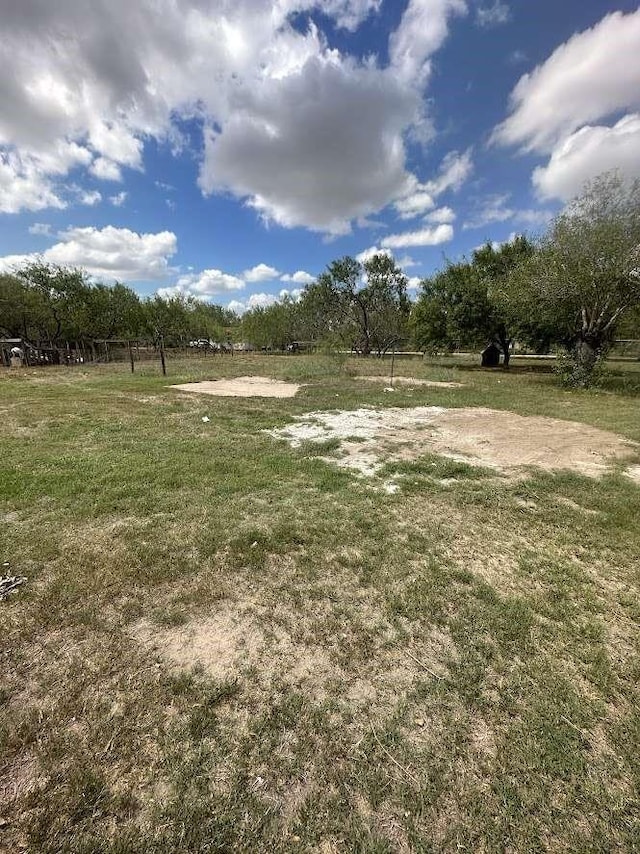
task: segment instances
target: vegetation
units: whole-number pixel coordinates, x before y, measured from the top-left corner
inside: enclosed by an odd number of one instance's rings
[[[505,367],[509,364],[510,346],[515,338],[539,352],[547,352],[552,344],[567,351],[567,356],[559,360],[559,369],[568,385],[587,386],[594,381],[597,365],[606,355],[620,329],[637,336],[640,304],[640,181],[628,187],[616,173],[608,173],[587,186],[584,193],[556,218],[546,234],[533,242],[521,236],[496,248],[489,244],[474,252],[470,261],[447,264],[444,270],[423,282],[421,294],[413,312],[412,322],[416,344],[425,351],[449,351],[462,346],[481,347],[493,341],[502,349]]]
[[[552,332],[556,342],[567,347],[570,355],[569,379],[573,385],[589,385],[597,364],[606,354],[622,321],[640,306],[640,180],[628,187],[617,173],[610,173],[600,177],[586,187],[585,192],[557,217],[548,232],[537,242],[536,249],[513,273],[504,296],[512,315],[537,317]]]
[[[412,323],[416,345],[422,350],[431,352],[446,351],[467,347],[482,348],[492,342],[501,348],[505,368],[509,365],[511,349],[516,333],[523,335],[525,327],[531,338],[531,324],[524,323],[520,317],[508,317],[501,298],[505,282],[511,270],[534,253],[533,244],[523,235],[496,248],[489,243],[473,252],[471,261],[447,264],[444,270],[423,281],[420,295],[413,312]]]
[[[343,371],[323,356],[265,357],[254,354],[215,362],[217,375],[263,374],[304,383],[297,397],[278,401],[211,398],[172,391],[156,367],[144,366],[132,376],[123,365],[0,372],[0,557],[6,573],[27,575],[29,582],[0,604],[2,687],[0,695],[0,848],[37,854],[168,854],[175,852],[366,852],[635,851],[640,847],[640,763],[638,597],[640,487],[615,467],[599,481],[568,472],[525,471],[517,480],[432,455],[401,463],[400,491],[392,495],[322,460],[327,448],[293,450],[263,432],[308,411],[384,406],[492,407],[508,413],[567,417],[640,440],[638,364],[614,365],[601,391],[567,393],[533,365],[513,366],[509,373],[470,371],[472,360],[396,360],[396,371],[427,380],[461,380],[463,387],[397,387],[393,395],[352,375],[367,370],[386,376],[387,360],[348,361]],[[211,361],[172,361],[175,383],[211,378]]]
[[[141,299],[126,285],[93,284],[82,271],[36,264],[0,278],[0,334],[61,346],[68,342],[151,337],[171,345],[184,345],[192,340],[224,342],[238,337],[259,349],[283,351],[301,342],[380,357],[400,343],[431,353],[463,348],[482,349],[492,342],[500,348],[507,368],[515,340],[542,354],[554,347],[569,354],[557,362],[568,384],[587,387],[595,380],[598,366],[621,329],[624,336],[637,337],[640,312],[640,181],[629,188],[615,172],[597,178],[551,225],[546,234],[533,241],[522,235],[497,247],[489,243],[471,253],[471,259],[447,263],[444,269],[423,281],[418,299],[412,307],[407,295],[407,278],[392,257],[379,253],[361,263],[348,256],[333,262],[296,299],[290,297],[247,311],[241,319],[226,309],[187,297]]]
[[[95,340],[116,339],[121,340],[164,336],[167,345],[181,346],[194,339],[225,340],[226,328],[238,324],[238,317],[221,307],[190,298],[174,297],[165,300],[158,296],[143,301],[131,288],[119,282],[111,286],[92,282],[82,270],[41,263],[28,265],[12,274],[0,275],[0,336],[16,337],[51,346],[64,346],[68,341],[89,346]]]

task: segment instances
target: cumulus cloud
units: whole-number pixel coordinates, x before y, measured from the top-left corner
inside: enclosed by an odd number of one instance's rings
[[[511,115],[494,131],[493,140],[503,144],[520,146],[527,151],[549,153],[566,137],[585,125],[624,110],[632,110],[640,105],[640,9],[632,13],[612,12],[592,28],[577,34],[563,44],[543,63],[520,79],[511,96]]]
[[[115,195],[109,197],[109,200],[113,206],[119,207],[123,205],[128,197],[128,194],[125,190]]]
[[[280,278],[281,281],[304,285],[308,285],[315,281],[315,277],[306,271],[299,270],[292,274],[283,274]]]
[[[87,206],[94,206],[102,201],[102,195],[98,190],[89,191],[78,189],[77,199],[78,203]]]
[[[121,279],[139,281],[147,281],[163,278],[173,271],[168,262],[177,250],[176,234],[166,231],[157,233],[139,234],[128,229],[108,226],[100,230],[94,227],[70,228],[58,234],[59,241],[39,255],[6,256],[0,260],[3,270],[39,259],[55,265],[84,268],[89,274],[98,278],[110,280]]]
[[[253,283],[273,280],[280,276],[280,272],[275,268],[264,263],[260,263],[252,268],[244,271],[242,276],[245,281]]]
[[[401,87],[396,79],[372,67],[362,67],[328,54],[310,57],[294,75],[264,81],[262,85],[239,95],[235,109],[219,133],[211,130],[206,135],[205,154],[199,181],[204,192],[228,191],[245,201],[266,219],[285,227],[303,226],[336,235],[350,231],[350,221],[379,210],[408,186],[410,178],[405,168],[405,153],[402,135],[417,113],[419,100],[412,90]]]
[[[278,301],[278,297],[272,294],[262,293],[256,293],[249,296],[247,300],[243,301],[237,300],[233,300],[229,302],[228,307],[230,310],[240,315],[253,308],[266,308],[274,304]]]
[[[456,215],[454,211],[449,207],[445,206],[437,209],[429,213],[424,217],[424,221],[433,224],[451,223],[455,221]]]
[[[56,192],[50,179],[43,175],[32,159],[19,157],[15,152],[0,152],[0,213],[17,213],[23,210],[37,211],[47,208],[66,208],[66,203]]]
[[[498,26],[507,23],[511,17],[511,11],[509,6],[500,0],[496,0],[492,5],[478,7],[476,14],[476,18],[477,24],[481,27],[486,28]]]
[[[60,182],[76,165],[102,181],[121,181],[124,169],[144,169],[144,142],[152,139],[179,150],[182,119],[202,122],[205,142],[198,182],[204,193],[228,192],[256,210],[261,217],[287,227],[301,226],[333,234],[347,233],[351,221],[364,218],[410,191],[411,178],[405,166],[405,137],[425,124],[423,94],[432,55],[445,41],[451,16],[466,13],[465,0],[411,0],[389,42],[389,66],[381,67],[372,59],[360,60],[330,48],[325,37],[312,23],[304,33],[290,23],[293,15],[319,9],[338,26],[352,31],[380,8],[381,0],[264,0],[144,0],[116,0],[96,5],[73,0],[58,0],[55,4],[24,0],[4,8],[0,44],[0,62],[12,72],[0,78],[0,154],[4,165],[0,171],[0,208],[8,212],[66,205]]]
[[[579,194],[586,182],[596,176],[609,170],[618,169],[622,175],[631,178],[640,176],[640,114],[632,114],[624,117],[612,127],[602,126],[585,126],[568,137],[556,146],[547,165],[536,168],[533,174],[533,184],[541,198],[558,198],[566,201]]]
[[[122,181],[122,172],[120,166],[114,161],[104,157],[98,157],[91,165],[90,172],[99,179],[106,181]]]
[[[389,248],[385,248],[376,245],[369,247],[356,255],[356,259],[359,263],[363,264],[376,255],[383,254],[393,258],[393,253]]]
[[[304,289],[298,288],[288,290],[290,289],[281,289],[279,293],[279,299],[283,300],[288,299],[295,301],[299,301],[304,293]]]
[[[420,230],[385,236],[381,242],[382,248],[401,248],[438,245],[450,241],[453,237],[454,232],[451,224],[441,224],[433,228],[425,228]]]
[[[243,289],[246,285],[243,279],[216,269],[207,269],[197,273],[191,273],[180,277],[177,281],[177,286],[181,293],[202,297],[209,297]]]

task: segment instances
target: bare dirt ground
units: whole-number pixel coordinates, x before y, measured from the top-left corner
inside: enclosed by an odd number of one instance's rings
[[[358,380],[382,383],[396,385],[402,385],[412,387],[419,387],[459,388],[463,387],[464,383],[445,381],[435,381],[409,377],[401,376],[395,376],[392,381],[387,377],[383,376],[365,375],[354,377]]]
[[[627,473],[626,471],[627,476],[631,478],[634,482],[640,485],[640,465],[636,465],[628,468]]]
[[[169,386],[177,390],[216,396],[237,397],[262,397],[285,398],[294,397],[301,386],[295,384],[258,376],[246,376],[233,379],[187,383]]]
[[[624,457],[636,449],[633,444],[619,436],[584,424],[545,417],[521,416],[514,413],[481,408],[447,409],[439,407],[416,407],[407,409],[393,408],[379,410],[364,408],[352,411],[314,412],[299,417],[295,424],[269,432],[274,437],[284,439],[293,447],[299,447],[306,441],[320,443],[339,438],[341,456],[327,459],[341,467],[351,469],[365,476],[374,475],[387,462],[415,459],[427,453],[435,453],[468,464],[489,467],[505,473],[529,466],[550,470],[569,469],[595,478],[606,472],[612,459]]]
[[[253,672],[252,679],[261,690],[268,691],[274,682],[300,690],[317,700],[324,700],[332,691],[332,687],[339,686],[339,696],[352,703],[367,704],[375,700],[379,704],[389,701],[400,691],[408,690],[418,675],[415,654],[420,653],[420,665],[442,679],[447,673],[447,663],[455,653],[455,648],[448,634],[436,628],[416,652],[407,651],[405,642],[388,623],[375,643],[375,655],[370,655],[366,663],[351,664],[339,655],[340,643],[347,639],[351,629],[345,625],[342,634],[332,640],[313,638],[313,630],[319,618],[314,612],[318,606],[304,607],[295,613],[282,606],[268,606],[259,602],[243,599],[237,602],[230,601],[220,602],[210,613],[191,620],[184,625],[160,628],[145,619],[137,623],[132,632],[133,638],[154,651],[160,658],[178,671],[191,671],[194,667],[219,680],[235,680]],[[381,625],[383,618],[377,608],[370,603],[358,602],[358,614],[362,617],[365,613],[372,624]],[[324,618],[332,618],[329,605],[323,614]]]

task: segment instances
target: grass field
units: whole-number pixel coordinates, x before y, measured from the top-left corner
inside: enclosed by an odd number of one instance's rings
[[[470,363],[398,360],[396,371],[415,377],[463,382],[463,388],[398,387],[393,395],[354,376],[388,371],[388,363],[315,356],[248,356],[170,361],[167,379],[151,364],[131,376],[126,365],[10,371],[0,373],[0,559],[5,573],[26,575],[29,582],[0,604],[0,850],[86,854],[197,852],[611,852],[640,850],[640,597],[640,489],[617,464],[600,480],[567,471],[533,471],[514,479],[435,456],[402,464],[400,488],[393,496],[323,459],[332,447],[292,447],[264,433],[310,411],[377,406],[483,407],[580,421],[640,442],[640,363],[617,364],[600,391],[564,392],[551,375],[519,360],[510,373],[473,370]],[[169,390],[168,383],[254,374],[305,383],[291,400],[209,398]]]

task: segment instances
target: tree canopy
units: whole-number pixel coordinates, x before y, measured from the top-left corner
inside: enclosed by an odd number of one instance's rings
[[[503,290],[503,300],[511,316],[536,317],[539,323],[552,332],[554,341],[568,348],[570,362],[569,379],[575,385],[588,385],[598,362],[607,352],[622,321],[640,306],[640,181],[628,184],[614,171],[601,176],[587,185],[583,194],[577,198],[556,218],[547,232],[536,242],[535,251],[511,272]]]
[[[416,346],[425,351],[452,350],[458,347],[481,347],[494,342],[502,351],[505,365],[509,364],[511,344],[521,324],[505,310],[501,296],[510,271],[524,259],[530,256],[535,248],[525,236],[517,236],[514,240],[496,247],[489,243],[474,251],[470,261],[464,260],[458,263],[448,262],[443,270],[422,282],[421,292],[412,314],[412,328]]]

